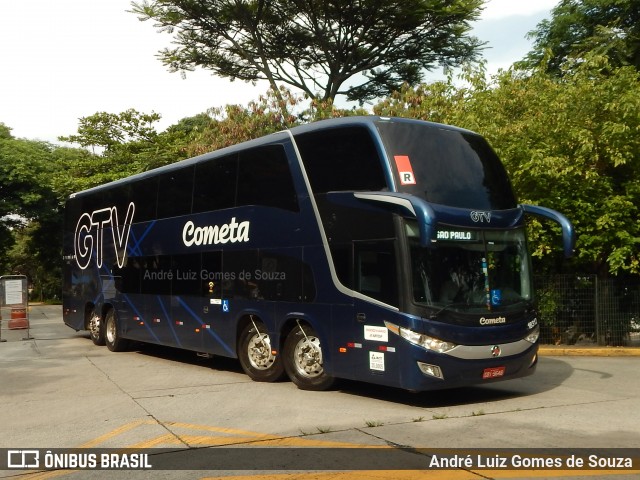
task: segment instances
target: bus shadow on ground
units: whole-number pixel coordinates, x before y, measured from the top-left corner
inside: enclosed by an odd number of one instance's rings
[[[346,394],[366,397],[418,407],[439,407],[456,406],[495,402],[547,392],[556,388],[573,373],[573,367],[561,359],[544,358],[540,360],[536,373],[527,377],[488,384],[448,389],[419,392],[412,392],[395,388],[369,384],[361,382],[341,381],[339,385],[342,392]]]
[[[128,351],[140,354],[191,365],[197,365],[214,370],[235,373],[244,373],[237,359],[219,356],[200,356],[194,351],[159,345],[133,342]]]
[[[573,368],[567,362],[557,358],[541,357],[535,374],[527,377],[484,385],[420,392],[412,392],[396,388],[355,381],[339,379],[332,390],[343,394],[364,397],[418,407],[437,407],[456,406],[495,402],[538,394],[555,389],[573,374]],[[199,357],[195,352],[157,345],[134,343],[130,350],[138,353],[181,363],[201,366],[216,371],[244,374],[237,359],[216,356],[208,357]]]

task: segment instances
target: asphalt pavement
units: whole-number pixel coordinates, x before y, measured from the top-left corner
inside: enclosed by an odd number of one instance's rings
[[[425,472],[413,464],[426,466],[444,452],[475,459],[473,466],[429,471],[429,479],[545,478],[638,478],[640,463],[629,468],[582,471],[571,468],[556,469],[490,468],[485,463],[506,458],[511,462],[545,451],[561,462],[573,457],[627,455],[640,462],[640,384],[637,359],[640,349],[626,348],[543,346],[536,375],[493,384],[445,391],[414,393],[356,382],[342,382],[330,392],[299,391],[291,382],[263,383],[251,382],[234,359],[196,357],[195,353],[151,346],[137,346],[131,351],[115,353],[94,345],[86,332],[76,332],[63,324],[61,306],[32,305],[29,310],[29,329],[9,330],[4,309],[0,348],[0,477],[49,478],[82,473],[75,478],[207,478],[346,479],[348,469],[350,479],[378,478],[411,479],[425,478]],[[127,448],[149,452],[149,463],[164,466],[162,471],[93,471],[62,468],[32,473],[1,469],[3,455],[37,452],[43,455],[52,448],[115,455]],[[398,461],[386,457],[387,451],[370,454],[369,447],[385,448],[411,455],[400,460],[404,466],[397,471]],[[396,467],[391,473],[382,473],[388,459]],[[304,473],[310,465],[327,472]],[[189,471],[170,469],[171,461]],[[211,468],[214,459],[227,468]]]

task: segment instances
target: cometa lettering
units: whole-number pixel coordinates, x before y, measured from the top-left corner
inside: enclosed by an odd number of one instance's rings
[[[205,245],[245,242],[249,242],[249,233],[250,221],[237,222],[234,216],[228,224],[203,226],[201,227],[195,225],[193,221],[189,221],[184,225],[182,235],[183,242],[185,246],[190,247],[194,245],[198,246]]]
[[[502,324],[506,323],[506,318],[504,317],[489,318],[481,317],[479,321],[480,325],[493,325]]]

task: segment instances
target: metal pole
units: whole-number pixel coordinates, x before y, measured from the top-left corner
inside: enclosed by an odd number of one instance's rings
[[[594,281],[595,289],[594,295],[595,323],[595,327],[596,341],[597,345],[604,345],[605,341],[604,343],[601,339],[600,332],[600,325],[599,302],[599,288],[598,277],[599,276],[595,275],[595,283]]]
[[[29,311],[29,307],[28,302],[27,300],[27,305],[25,309],[25,314],[27,321],[27,336],[22,338],[22,340],[30,340],[34,338],[30,336],[30,328]]]
[[[6,339],[2,339],[2,318],[0,313],[0,343],[4,342],[8,342],[7,341]]]

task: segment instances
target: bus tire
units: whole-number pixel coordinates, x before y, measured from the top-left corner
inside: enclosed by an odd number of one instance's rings
[[[331,387],[334,383],[335,379],[325,373],[323,366],[323,356],[319,338],[311,326],[304,324],[300,324],[287,336],[284,347],[284,364],[286,372],[293,383],[299,388],[303,390],[312,390],[316,391],[325,390]]]
[[[102,318],[98,315],[94,307],[90,309],[89,316],[88,328],[90,336],[93,343],[98,346],[105,346],[105,333],[104,322]]]
[[[260,322],[250,322],[243,330],[240,336],[238,344],[238,356],[242,367],[244,371],[252,380],[262,382],[274,382],[280,380],[284,377],[284,366],[280,355],[273,353],[273,349],[271,345],[271,341],[264,324]]]
[[[105,327],[104,328],[105,333],[104,335],[107,348],[113,352],[123,351],[127,348],[128,342],[120,336],[118,328],[118,323],[114,309],[109,309],[104,320]]]

